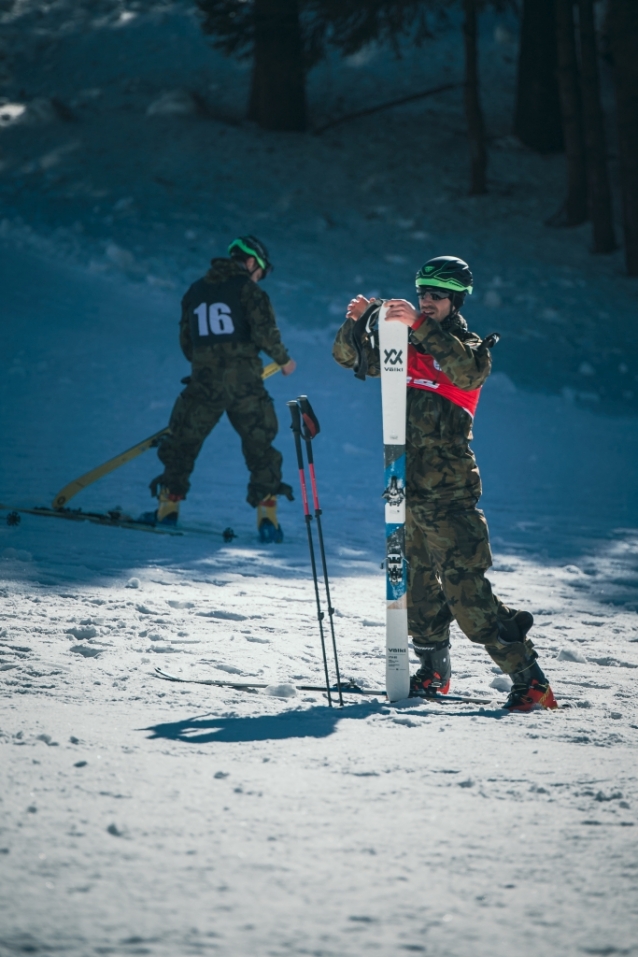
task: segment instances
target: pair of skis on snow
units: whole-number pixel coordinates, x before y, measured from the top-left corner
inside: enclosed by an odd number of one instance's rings
[[[68,503],[81,491],[107,475],[123,466],[148,450],[157,447],[170,429],[166,427],[139,442],[130,448],[75,479],[66,485],[55,495],[51,506],[29,507],[0,504],[0,510],[9,512],[7,519],[8,525],[18,525],[21,513],[81,522],[88,521],[95,524],[132,529],[155,533],[181,536],[184,532],[179,529],[165,527],[161,528],[135,518],[119,510],[113,510],[106,512],[86,512],[79,508],[69,508]],[[266,379],[278,372],[281,366],[274,362],[265,366],[262,373],[262,379]],[[236,537],[232,529],[228,528],[221,532],[224,541],[229,542]]]

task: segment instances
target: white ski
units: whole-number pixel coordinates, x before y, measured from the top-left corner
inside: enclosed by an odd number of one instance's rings
[[[380,357],[385,475],[386,573],[386,688],[389,701],[403,700],[409,696],[410,677],[409,671],[407,604],[407,562],[405,553],[406,419],[407,387],[408,327],[399,321],[386,321],[386,307],[382,306],[379,314],[378,329]]]

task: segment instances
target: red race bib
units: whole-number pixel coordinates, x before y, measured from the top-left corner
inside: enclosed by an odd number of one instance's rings
[[[409,387],[435,392],[464,409],[473,418],[478,404],[481,389],[469,390],[464,390],[453,384],[449,377],[443,372],[433,356],[421,353],[411,344],[408,349],[408,370],[407,383]]]

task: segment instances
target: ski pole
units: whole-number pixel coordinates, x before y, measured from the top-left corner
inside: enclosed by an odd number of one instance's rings
[[[305,441],[308,466],[322,565],[325,585],[328,610],[340,705],[343,706],[343,701],[333,616],[334,612],[331,600],[328,574],[321,520],[322,510],[319,502],[311,441],[320,431],[319,422],[306,395],[300,395],[297,400],[301,413],[303,437]]]
[[[287,403],[290,410],[292,421],[291,428],[293,432],[297,457],[302,500],[306,525],[317,609],[327,693],[329,706],[333,706],[332,701],[323,627],[323,614],[321,607],[314,549],[311,527],[310,523],[312,519],[309,508],[301,443],[301,416],[299,406],[296,400],[292,400]]]

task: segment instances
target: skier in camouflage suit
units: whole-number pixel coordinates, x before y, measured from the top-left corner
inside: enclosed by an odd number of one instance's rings
[[[453,618],[470,640],[483,645],[494,662],[512,678],[513,686],[506,706],[511,710],[529,710],[536,706],[556,708],[555,699],[527,634],[534,621],[530,613],[509,608],[496,597],[484,572],[493,564],[485,515],[476,506],[482,491],[477,463],[468,442],[472,439],[472,423],[481,388],[490,373],[492,364],[489,343],[470,331],[459,311],[467,293],[472,293],[473,278],[467,264],[454,257],[438,257],[426,263],[416,276],[419,310],[405,300],[389,300],[387,318],[409,325],[407,420],[407,488],[406,543],[409,564],[408,605],[409,631],[421,666],[410,682],[413,691],[447,693],[451,678],[449,627]],[[345,322],[338,332],[333,349],[334,358],[345,368],[353,368],[358,353],[353,339],[354,323],[371,304],[361,295],[350,301]],[[369,341],[362,343],[368,363],[368,374],[379,375],[379,357]]]
[[[291,487],[282,482],[282,454],[271,445],[279,429],[273,403],[263,384],[260,350],[268,354],[280,367],[284,376],[293,373],[296,364],[283,345],[268,295],[257,285],[272,269],[266,247],[253,236],[241,236],[228,246],[229,258],[214,258],[206,275],[192,285],[183,298],[180,326],[180,345],[187,360],[192,363],[192,374],[184,380],[186,386],[174,405],[169,424],[170,432],[162,440],[157,453],[165,471],[150,483],[151,494],[159,499],[158,511],[148,514],[152,521],[163,524],[176,524],[180,501],[185,498],[190,486],[190,477],[203,442],[225,412],[242,441],[242,449],[250,475],[247,502],[258,510],[258,529],[262,541],[282,541],[283,535],[276,516],[276,495],[293,498]]]

